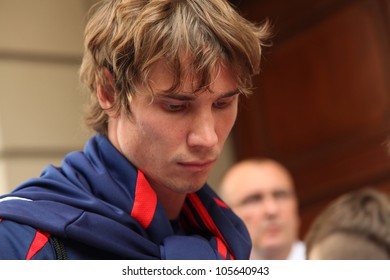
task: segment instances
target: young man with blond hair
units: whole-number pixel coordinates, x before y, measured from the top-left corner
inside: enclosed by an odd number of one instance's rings
[[[90,89],[91,101],[86,123],[97,132],[86,144],[84,150],[71,153],[65,157],[60,167],[48,166],[39,178],[28,181],[0,199],[0,259],[245,259],[249,258],[250,240],[245,226],[217,196],[205,182],[217,159],[236,118],[239,95],[250,93],[252,86],[251,77],[259,72],[261,50],[268,33],[267,24],[255,25],[244,19],[224,0],[109,0],[101,2],[87,24],[85,35],[85,52],[80,71],[81,79]]]

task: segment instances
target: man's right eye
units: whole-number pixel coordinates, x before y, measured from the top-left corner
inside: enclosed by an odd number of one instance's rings
[[[250,205],[261,202],[262,198],[263,198],[262,195],[258,194],[254,194],[254,195],[249,196],[245,198],[241,201],[240,206],[245,206]]]
[[[169,112],[180,112],[186,110],[188,108],[188,104],[184,103],[177,104],[173,103],[163,103],[163,105],[162,105],[164,109],[165,110]]]

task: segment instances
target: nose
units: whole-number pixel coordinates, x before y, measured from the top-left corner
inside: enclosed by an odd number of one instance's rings
[[[276,201],[274,199],[270,198],[264,201],[264,210],[267,216],[275,216],[277,214],[278,210],[278,205]]]
[[[210,148],[214,146],[218,143],[218,136],[216,130],[216,121],[212,111],[204,112],[204,111],[194,117],[190,125],[190,128],[187,139],[188,145],[191,147],[201,147]]]

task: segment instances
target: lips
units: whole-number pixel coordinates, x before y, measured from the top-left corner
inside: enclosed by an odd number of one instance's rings
[[[217,160],[209,160],[205,161],[199,161],[181,162],[177,163],[182,167],[186,169],[191,171],[196,172],[208,171],[213,166],[216,161]]]
[[[281,227],[278,225],[273,224],[268,226],[265,229],[265,233],[269,234],[270,235],[274,235],[278,234],[281,230]]]

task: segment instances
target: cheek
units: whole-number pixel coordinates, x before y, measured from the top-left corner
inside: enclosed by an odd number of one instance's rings
[[[257,215],[244,214],[241,218],[246,226],[250,235],[252,239],[256,239],[259,234],[259,229],[262,222],[260,222],[262,221],[255,216]]]
[[[230,129],[232,128],[236,120],[237,116],[237,110],[238,104],[236,103],[232,108],[229,114],[230,115],[226,117],[226,120],[230,127]]]
[[[284,215],[286,218],[287,219],[295,221],[298,216],[298,210],[297,205],[295,202],[291,201],[290,202],[286,202],[284,205],[283,211]]]
[[[174,147],[176,147],[181,138],[180,138],[182,133],[180,128],[174,125],[174,122],[169,122],[168,124],[160,119],[154,118],[139,123],[139,130],[141,134],[140,145],[147,147],[148,151],[154,153],[155,155],[163,153],[166,154]]]
[[[222,114],[220,118],[218,118],[218,121],[216,129],[218,135],[221,142],[224,143],[227,138],[235,122],[237,113],[237,109],[235,107],[232,111],[225,114]]]
[[[299,229],[300,221],[299,214],[295,203],[291,203],[287,208],[286,206],[280,216],[281,220],[286,226],[286,227],[289,231],[290,232],[295,234],[295,232]]]
[[[257,211],[252,207],[248,207],[247,209],[241,210],[236,212],[239,217],[249,226],[247,227],[252,227],[256,226],[256,224],[260,223],[260,218]]]

